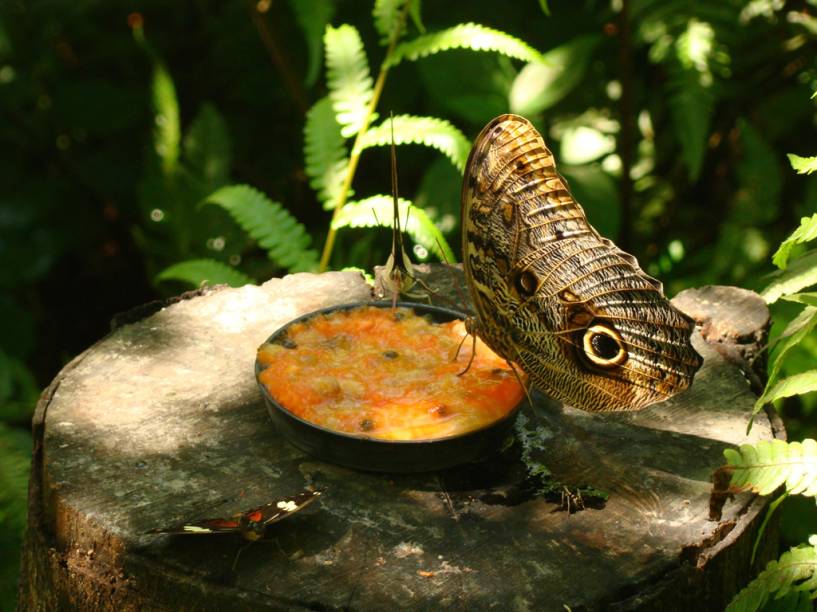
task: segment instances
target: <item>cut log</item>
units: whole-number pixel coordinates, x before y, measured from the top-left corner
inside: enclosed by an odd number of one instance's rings
[[[551,402],[537,393],[519,417],[514,444],[494,458],[438,473],[395,476],[352,471],[307,456],[284,440],[271,424],[253,376],[254,351],[279,325],[319,307],[370,299],[370,288],[352,272],[319,275],[299,274],[240,289],[222,288],[175,303],[137,321],[135,316],[71,362],[44,393],[34,419],[35,446],[19,603],[23,610],[83,610],[436,609],[610,609],[719,610],[750,577],[749,554],[765,501],[746,492],[726,504],[720,523],[707,520],[711,472],[723,463],[724,447],[784,435],[778,424],[763,416],[745,436],[754,396],[740,367],[696,333],[692,340],[706,361],[689,391],[638,413],[593,415]],[[145,532],[187,519],[229,515],[299,491],[310,485],[325,490],[317,503],[268,529],[268,538],[248,546],[235,535],[183,536],[149,535]],[[548,471],[553,482],[607,493],[607,503],[571,513],[540,488]],[[718,288],[719,306],[706,311],[714,330],[721,323],[720,312],[759,308],[763,301],[731,288]],[[759,551],[759,565],[776,554],[776,532],[772,525]],[[694,316],[700,299],[686,294],[680,305]],[[769,315],[754,322],[761,347]]]

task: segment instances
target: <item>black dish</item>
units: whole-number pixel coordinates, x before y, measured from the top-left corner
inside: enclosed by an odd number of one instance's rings
[[[327,461],[360,470],[396,473],[407,473],[433,471],[483,459],[498,451],[511,433],[521,402],[503,418],[483,428],[459,435],[427,440],[401,441],[378,440],[329,430],[295,416],[273,398],[257,377],[264,368],[256,361],[255,368],[256,378],[270,415],[277,428],[293,445],[306,452]],[[373,302],[340,305],[315,311],[297,318],[280,328],[268,339],[268,343],[282,343],[291,325],[325,314],[367,306],[391,308],[392,302]],[[463,313],[440,307],[422,304],[400,302],[397,306],[411,309],[420,316],[427,315],[439,323],[466,318]]]

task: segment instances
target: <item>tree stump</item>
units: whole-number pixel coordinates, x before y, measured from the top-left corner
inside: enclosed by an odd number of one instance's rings
[[[514,444],[494,458],[442,472],[399,476],[357,472],[322,462],[293,448],[271,425],[253,376],[255,350],[279,325],[318,307],[370,299],[370,288],[353,272],[320,275],[299,274],[240,289],[220,288],[202,292],[119,328],[72,361],[44,393],[34,419],[35,446],[19,603],[24,610],[334,609],[377,610],[394,608],[551,610],[572,609],[720,609],[750,577],[749,554],[766,501],[745,492],[726,504],[720,523],[707,520],[711,472],[723,463],[724,447],[784,435],[778,424],[761,414],[747,439],[746,427],[755,397],[742,373],[741,350],[727,357],[714,346],[744,343],[751,334],[716,337],[712,330],[726,322],[747,326],[761,345],[769,315],[759,297],[731,288],[718,289],[720,306],[700,309],[709,288],[682,294],[677,302],[709,329],[708,343],[696,332],[693,342],[706,361],[690,391],[638,413],[593,415],[554,403],[537,394],[519,417]],[[268,529],[268,538],[246,548],[240,537],[145,535],[148,530],[188,519],[228,515],[302,490],[317,485],[325,491],[317,503]],[[605,505],[571,513],[536,489],[544,470],[564,485],[592,487],[610,495]],[[759,552],[760,565],[776,553],[776,532],[770,529]]]

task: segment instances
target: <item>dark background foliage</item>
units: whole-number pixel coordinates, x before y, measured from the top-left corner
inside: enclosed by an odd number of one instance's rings
[[[225,182],[250,184],[280,203],[307,228],[317,249],[325,240],[330,217],[310,189],[304,168],[303,131],[307,109],[327,93],[319,40],[300,27],[292,2],[188,2],[8,1],[0,4],[0,495],[0,603],[13,606],[19,541],[24,527],[30,420],[37,396],[65,363],[105,334],[113,314],[188,287],[155,279],[161,268],[185,259],[211,256],[260,280],[285,273],[221,209],[199,210],[194,203]],[[421,17],[428,32],[471,21],[507,32],[542,52],[567,45],[567,73],[553,85],[566,87],[564,96],[529,116],[545,134],[591,221],[663,280],[670,296],[685,287],[716,283],[762,289],[774,249],[804,215],[817,211],[817,181],[793,174],[784,154],[814,155],[817,9],[809,1],[552,1],[548,17],[539,2],[435,2],[425,0]],[[399,65],[391,71],[378,111],[446,117],[471,140],[492,116],[506,111],[523,63],[497,54],[458,50]],[[154,135],[156,120],[151,77],[157,57],[174,81],[188,166],[194,170],[204,137],[218,162],[169,184],[158,179]],[[458,214],[459,174],[429,148],[407,146],[399,148],[400,192],[433,209],[437,222]],[[369,268],[386,260],[389,240],[385,230],[342,230],[330,266]],[[352,23],[360,32],[374,73],[383,57],[368,3],[337,0],[331,24]],[[388,157],[383,148],[365,150],[353,187],[358,194],[388,193]],[[784,405],[792,439],[815,435],[814,397],[808,396]],[[791,354],[792,369],[816,359],[817,343],[813,337]],[[792,539],[813,502],[787,509]],[[589,54],[569,45],[588,35],[596,41]],[[132,34],[139,22],[144,24],[145,45]],[[447,228],[447,237],[457,250],[457,227]],[[632,167],[632,181],[621,181],[621,167]],[[784,304],[776,307],[776,321],[789,317]]]

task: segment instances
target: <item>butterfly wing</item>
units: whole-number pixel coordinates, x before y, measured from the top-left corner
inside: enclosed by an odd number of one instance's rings
[[[689,340],[694,323],[665,299],[660,282],[643,273],[634,257],[622,251],[591,227],[580,205],[574,200],[539,132],[525,119],[515,115],[503,115],[489,122],[476,140],[467,163],[462,190],[462,228],[464,269],[477,314],[479,334],[494,351],[522,366],[541,390],[555,399],[592,411],[639,409],[687,389],[702,361]]]
[[[322,493],[316,490],[305,490],[293,496],[283,498],[248,511],[241,515],[249,521],[258,523],[264,526],[267,526],[284,519],[301,510],[315,501]]]
[[[220,533],[233,533],[240,532],[247,540],[255,540],[260,539],[266,526],[283,519],[304,508],[313,502],[321,495],[321,491],[305,490],[295,495],[279,499],[273,502],[236,514],[229,518],[203,519],[180,524],[166,528],[156,529],[146,532],[150,534],[164,533],[169,534],[181,534],[194,535]]]
[[[197,535],[219,533],[232,533],[241,531],[240,522],[238,518],[231,518],[227,519],[218,518],[214,519],[204,519],[178,524],[170,527],[154,529],[147,532],[149,534],[176,534]]]

